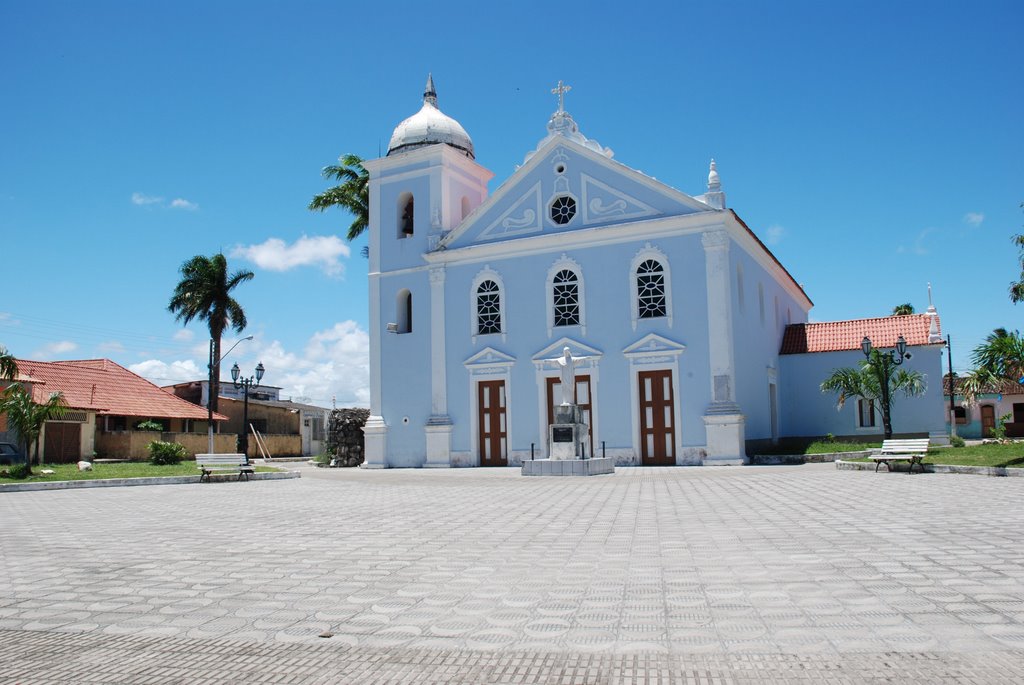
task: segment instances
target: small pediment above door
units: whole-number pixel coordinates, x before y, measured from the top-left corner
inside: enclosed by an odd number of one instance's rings
[[[647,356],[664,355],[668,354],[673,355],[678,355],[685,351],[686,346],[680,343],[676,342],[654,333],[651,333],[630,345],[623,350],[624,356],[632,358]]]
[[[531,358],[535,362],[541,362],[561,356],[565,347],[569,347],[571,353],[573,357],[590,357],[599,358],[603,356],[603,352],[586,344],[568,337],[563,337],[539,351]]]
[[[487,347],[482,350],[474,354],[463,362],[464,366],[469,367],[496,366],[507,366],[515,364],[516,358],[491,347]]]

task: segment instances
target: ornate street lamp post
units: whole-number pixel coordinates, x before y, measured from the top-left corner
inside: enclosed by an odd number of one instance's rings
[[[242,431],[239,436],[239,446],[241,451],[245,456],[246,463],[248,463],[248,396],[250,388],[254,386],[258,387],[265,372],[265,369],[261,361],[255,368],[255,378],[253,377],[239,379],[240,373],[240,369],[237,362],[231,367],[231,375],[234,387],[243,389],[244,396],[243,411],[243,422]]]
[[[881,396],[881,404],[884,433],[886,439],[891,438],[892,432],[890,414],[890,398],[889,383],[892,369],[886,367],[887,363],[893,366],[901,365],[905,359],[910,356],[906,351],[907,343],[901,334],[897,340],[895,350],[890,350],[885,353],[878,351],[878,356],[881,367],[878,372]],[[867,359],[871,361],[872,342],[866,335],[861,342],[861,349]]]
[[[214,390],[214,340],[210,339],[209,346],[208,377],[207,396],[208,422],[207,430],[208,432],[208,453],[211,454],[215,453],[214,442],[214,431],[212,394]],[[220,362],[229,355],[232,350],[244,341],[252,341],[255,337],[251,335],[237,341],[225,354],[221,356],[216,365],[219,367]]]

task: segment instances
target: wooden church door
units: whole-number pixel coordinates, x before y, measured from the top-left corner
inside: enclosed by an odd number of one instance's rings
[[[478,386],[478,425],[480,466],[507,466],[507,429],[505,384],[503,380],[479,381]]]
[[[642,464],[647,465],[675,465],[675,456],[674,400],[672,385],[672,374],[670,370],[658,370],[656,371],[642,371],[638,373],[640,412],[640,436]]]

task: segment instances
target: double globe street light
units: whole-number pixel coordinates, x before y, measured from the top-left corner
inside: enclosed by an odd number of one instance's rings
[[[265,372],[265,368],[261,362],[255,367],[255,376],[240,379],[240,369],[237,362],[231,367],[231,375],[234,387],[237,389],[243,389],[244,393],[243,414],[243,427],[238,439],[240,452],[244,455],[246,463],[248,463],[248,396],[251,387],[258,387]]]

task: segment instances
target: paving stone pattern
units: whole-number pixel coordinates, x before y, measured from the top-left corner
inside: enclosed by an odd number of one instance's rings
[[[300,480],[0,494],[0,682],[705,683],[786,682],[1024,682],[1024,489],[1017,479],[838,471],[828,464],[796,467],[620,468],[614,475],[580,479],[523,479],[517,469],[428,471],[305,470]]]

